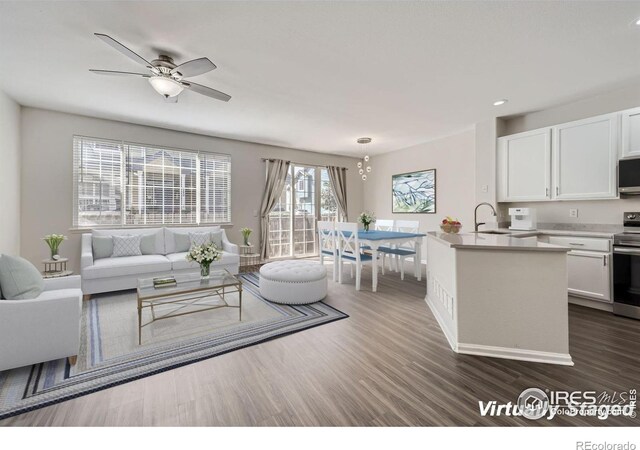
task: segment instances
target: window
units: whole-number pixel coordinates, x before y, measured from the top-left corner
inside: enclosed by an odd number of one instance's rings
[[[88,227],[104,225],[143,225],[221,223],[230,221],[230,183],[231,163],[229,155],[181,150],[116,141],[111,141],[74,136],[74,227]]]
[[[317,254],[316,239],[316,220],[334,221],[338,219],[338,207],[329,180],[328,171],[324,168],[296,165],[292,164],[283,189],[278,202],[269,216],[269,242],[270,258],[288,257],[292,256],[303,257]]]

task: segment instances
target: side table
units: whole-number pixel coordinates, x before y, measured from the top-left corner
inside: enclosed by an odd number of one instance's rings
[[[68,258],[61,258],[57,260],[49,259],[45,259],[41,261],[44,265],[43,278],[50,278],[63,277],[68,276],[73,274],[73,272],[67,269]]]
[[[259,270],[261,265],[260,260],[260,254],[255,252],[253,245],[239,245],[240,257],[240,273],[253,272]]]

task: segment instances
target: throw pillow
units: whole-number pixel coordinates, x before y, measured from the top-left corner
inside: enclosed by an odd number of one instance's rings
[[[93,255],[94,259],[108,258],[112,256],[113,252],[113,236],[93,236],[92,241]]]
[[[142,235],[125,235],[119,236],[113,235],[113,253],[112,257],[137,256],[141,255],[141,241]]]
[[[205,245],[205,244],[209,244],[211,241],[211,233],[207,232],[202,233],[198,232],[199,233],[189,233],[190,243],[191,247]]]
[[[214,231],[210,233],[211,235],[211,240],[219,250],[222,250],[223,245],[222,242],[222,230],[217,230],[219,231]]]
[[[4,255],[0,258],[0,285],[2,285],[3,294],[4,298],[10,300],[29,299],[33,299],[39,296],[44,290],[44,285],[42,276],[36,267],[24,258]]]
[[[156,247],[156,233],[151,234],[146,234],[142,235],[140,248],[143,255],[148,255],[157,254]]]
[[[173,233],[174,238],[175,242],[175,253],[184,252],[189,251],[191,244],[189,234],[185,233]]]

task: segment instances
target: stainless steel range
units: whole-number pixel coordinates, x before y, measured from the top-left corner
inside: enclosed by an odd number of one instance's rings
[[[613,310],[614,314],[636,319],[640,319],[640,212],[625,212],[623,220],[624,226],[624,232],[614,236],[613,262],[614,294]]]

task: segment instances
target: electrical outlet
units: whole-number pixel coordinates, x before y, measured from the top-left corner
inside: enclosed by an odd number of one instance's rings
[[[482,191],[483,193],[487,193],[488,191],[488,185],[484,184],[486,185],[482,185]]]
[[[573,218],[577,218],[578,216],[578,209],[569,209],[569,217]]]

